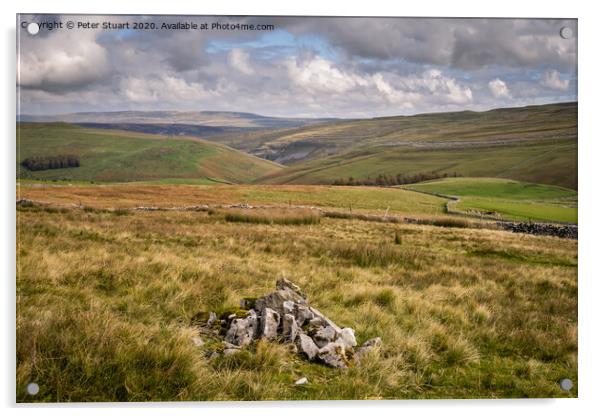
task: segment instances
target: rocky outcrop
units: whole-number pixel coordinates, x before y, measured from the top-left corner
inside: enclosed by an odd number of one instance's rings
[[[306,296],[297,285],[285,279],[279,279],[275,291],[259,298],[243,298],[240,303],[241,309],[224,312],[219,317],[213,312],[200,312],[193,317],[191,323],[199,328],[200,336],[205,335],[222,340],[221,352],[225,355],[235,354],[243,348],[260,339],[273,342],[291,343],[296,351],[310,361],[316,361],[335,368],[345,368],[357,362],[372,349],[381,345],[380,338],[369,340],[356,350],[357,342],[353,328],[341,328],[318,310],[308,304]],[[211,357],[219,355],[218,350],[208,353]]]

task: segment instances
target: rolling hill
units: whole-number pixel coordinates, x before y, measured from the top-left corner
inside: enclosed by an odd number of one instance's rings
[[[224,145],[257,157],[286,165],[285,170],[251,157],[254,168],[259,163],[270,168],[244,171],[225,158],[225,163],[203,164],[210,176],[228,180],[270,184],[332,184],[336,179],[376,177],[381,174],[391,175],[433,172],[475,177],[494,177],[559,186],[577,189],[577,103],[558,103],[517,108],[503,108],[482,112],[465,111],[353,120],[313,119],[264,117],[248,113],[214,112],[132,111],[104,113],[80,113],[57,116],[24,116],[20,119],[38,121],[61,119],[87,128],[80,131],[94,131],[105,136],[149,137],[143,133],[160,134],[165,141],[184,136],[203,137],[199,141],[205,148],[214,143],[226,153]],[[170,162],[156,170],[147,165],[143,179],[189,178],[197,174],[194,165],[176,166],[174,158],[150,155],[149,159]],[[121,167],[106,165],[102,174],[86,175],[107,180],[132,176],[139,180],[138,174],[130,175],[125,168],[114,174],[110,171]],[[57,172],[35,173],[36,177],[57,177]],[[114,132],[118,129],[135,133]],[[45,127],[38,126],[40,134]],[[240,173],[226,172],[233,169]]]
[[[278,164],[249,155],[219,144],[183,137],[177,138],[131,132],[101,130],[59,123],[19,123],[18,130],[17,178],[24,179],[121,182],[134,181],[175,181],[184,179],[202,183],[221,181],[240,183],[249,182],[261,176],[274,173],[282,168]],[[25,158],[54,156],[64,154],[76,155],[81,161],[81,167],[31,171],[19,165]]]
[[[246,133],[242,135],[218,136],[211,139],[290,166],[286,169],[262,178],[262,183],[332,183],[335,179],[353,177],[357,178],[374,177],[380,174],[412,174],[422,172],[457,173],[464,176],[500,177],[577,189],[577,103],[561,103],[519,108],[507,108],[481,112],[442,113],[345,121],[285,130]]]

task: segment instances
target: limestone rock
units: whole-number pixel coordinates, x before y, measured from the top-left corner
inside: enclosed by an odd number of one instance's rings
[[[209,315],[209,317],[207,321],[207,326],[210,327],[213,325],[213,324],[217,319],[216,313],[214,312],[210,312]]]
[[[308,379],[306,377],[302,377],[304,378],[301,378],[296,381],[295,380],[295,385],[301,385],[306,384],[308,383]]]
[[[309,360],[313,360],[316,356],[318,354],[319,350],[312,338],[305,334],[300,332],[296,340],[296,345],[300,353],[304,354]]]
[[[341,332],[341,328],[337,326],[334,322],[329,319],[319,311],[313,307],[309,307],[310,311],[314,314],[315,317],[318,317],[322,319],[327,325],[324,326],[331,326],[336,330],[337,334]]]
[[[337,335],[333,327],[329,326],[325,327],[322,327],[314,333],[313,337],[312,337],[318,347],[322,348],[334,340]]]
[[[347,350],[353,350],[353,347],[357,346],[357,342],[354,334],[354,330],[350,328],[346,328],[342,329],[338,336],[337,341],[338,341],[344,345]]]
[[[380,337],[377,337],[370,339],[365,342],[361,345],[361,348],[368,348],[379,347],[382,345],[382,341]]]
[[[307,322],[314,318],[314,314],[310,311],[309,307],[304,305],[295,304],[295,307],[294,314],[298,324],[300,326],[304,325],[307,320]]]
[[[299,328],[293,315],[289,314],[284,314],[282,321],[282,334],[284,342],[294,342],[299,332]]]
[[[240,349],[232,348],[225,348],[223,352],[224,356],[227,356],[239,353],[241,351]]]
[[[222,346],[223,344],[224,349],[241,349],[241,347],[233,344],[226,341],[222,341]]]
[[[256,299],[254,308],[258,311],[263,311],[264,308],[271,308],[283,316],[285,312],[283,306],[284,302],[289,301],[296,303],[305,305],[307,302],[304,295],[295,284],[285,279],[280,279],[276,286],[277,290],[265,296]]]
[[[306,299],[306,295],[301,291],[300,287],[295,284],[287,279],[286,278],[282,278],[277,281],[276,286],[277,290],[284,290],[293,292],[303,299]]]
[[[254,309],[256,301],[256,299],[254,298],[246,297],[240,300],[240,308],[243,309]]]
[[[373,349],[378,348],[382,345],[382,341],[380,337],[376,337],[366,341],[358,348],[355,354],[355,356],[356,360],[360,360],[363,357],[370,353]]]
[[[233,319],[229,329],[225,337],[225,341],[237,346],[242,346],[249,345],[255,337],[257,332],[258,320],[255,311],[251,310],[246,318]]]
[[[288,301],[284,301],[282,307],[284,314],[294,314],[295,304],[293,301],[287,300]]]
[[[268,340],[273,340],[277,338],[278,332],[278,328],[280,321],[280,314],[274,310],[266,307],[262,310],[259,328],[259,337],[264,338]]]
[[[347,361],[345,353],[345,347],[342,343],[338,342],[332,342],[319,349],[318,354],[318,358],[325,364],[332,367],[337,368],[347,368]]]

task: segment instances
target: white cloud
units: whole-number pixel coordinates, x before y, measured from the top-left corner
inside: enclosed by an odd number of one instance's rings
[[[389,72],[379,71],[371,74],[342,69],[332,62],[320,57],[313,57],[305,60],[293,59],[288,59],[285,63],[291,82],[302,89],[303,93],[316,95],[320,94],[324,95],[323,100],[332,99],[334,95],[345,95],[351,98],[361,95],[365,104],[372,102],[376,103],[380,102],[392,104],[401,109],[408,109],[415,108],[427,103],[438,105],[447,104],[466,104],[471,103],[473,98],[471,89],[458,83],[455,79],[446,76],[439,70],[428,70],[421,73],[402,76]]]
[[[563,91],[567,91],[569,87],[569,80],[565,80],[561,79],[558,71],[554,70],[547,70],[543,75],[540,81],[541,85],[547,88]]]
[[[57,89],[77,89],[99,80],[108,75],[110,71],[107,50],[95,41],[95,33],[82,31],[62,31],[43,38],[37,38],[37,41],[24,41],[21,47],[18,71],[18,84],[25,87],[51,91]]]
[[[242,73],[246,75],[251,75],[255,72],[251,65],[248,53],[241,49],[235,48],[230,51],[228,55],[228,61],[231,67]]]
[[[130,101],[138,103],[157,102],[166,102],[193,101],[207,99],[210,95],[200,83],[188,83],[183,79],[170,75],[163,75],[159,76],[143,78],[129,77],[123,79],[121,83],[121,90],[124,96]]]
[[[360,77],[352,73],[347,72],[336,67],[332,62],[320,57],[314,57],[310,59],[299,59],[291,58],[285,61],[285,67],[287,68],[289,77],[293,83],[310,93],[344,93],[358,86],[366,85],[366,81]]]
[[[498,78],[491,80],[488,84],[489,90],[493,97],[498,98],[511,98],[509,90],[506,83]]]

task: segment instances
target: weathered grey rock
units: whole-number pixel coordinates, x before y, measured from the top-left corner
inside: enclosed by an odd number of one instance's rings
[[[357,349],[355,355],[355,359],[359,361],[360,359],[370,353],[373,349],[378,348],[382,345],[382,341],[380,337],[376,337],[366,341]]]
[[[311,337],[300,331],[296,340],[296,345],[300,353],[304,354],[309,360],[313,360],[319,352],[319,349],[314,342]]]
[[[329,319],[319,311],[313,307],[309,307],[310,311],[317,317],[323,319],[326,324],[325,326],[331,326],[336,330],[337,334],[341,332],[341,328],[337,326],[334,322]]]
[[[339,334],[337,340],[338,341],[344,345],[346,349],[352,351],[353,347],[357,346],[357,342],[354,334],[354,330],[350,328],[343,328]]]
[[[301,385],[306,384],[308,383],[308,379],[306,377],[302,377],[304,378],[301,378],[296,381],[295,380],[295,385]]]
[[[321,329],[325,327],[325,321],[321,318],[317,317],[310,319],[307,325],[307,331],[312,335],[314,334]]]
[[[294,292],[296,294],[300,297],[306,300],[306,296],[302,291],[299,286],[298,286],[292,282],[285,278],[282,278],[277,281],[276,286],[277,290],[282,290]]]
[[[239,353],[241,351],[240,349],[230,348],[225,348],[223,352],[224,356],[227,356]]]
[[[254,310],[250,310],[248,316],[244,318],[234,319],[232,321],[229,329],[225,337],[225,341],[237,346],[242,346],[249,345],[255,337],[257,332],[258,320],[257,316]]]
[[[282,307],[284,314],[289,314],[293,315],[294,314],[295,304],[293,301],[287,300],[288,301],[284,301]]]
[[[382,341],[380,337],[375,337],[364,342],[361,346],[361,348],[372,347],[379,347],[382,345]]]
[[[325,346],[334,340],[337,334],[332,326],[328,326],[326,327],[322,327],[314,333],[313,337],[312,337],[317,346],[321,348]]]
[[[307,322],[314,318],[314,315],[310,310],[308,306],[297,304],[295,304],[295,309],[294,314],[298,324],[300,326],[304,325],[307,320]]]
[[[264,338],[268,340],[272,340],[276,339],[277,335],[278,328],[280,321],[280,314],[274,310],[266,307],[262,310],[259,328],[259,337]]]
[[[338,342],[332,342],[319,349],[318,354],[318,358],[325,364],[332,367],[337,368],[347,368],[347,360],[345,354],[345,347],[342,343]]]
[[[282,315],[286,313],[283,307],[284,302],[289,301],[305,305],[307,304],[307,302],[304,295],[295,284],[285,279],[280,279],[276,286],[277,290],[265,296],[256,299],[254,309],[258,311],[263,311],[264,308],[270,308]]]
[[[197,336],[193,336],[192,338],[192,342],[193,342],[195,346],[199,347],[204,345],[205,343],[201,338]]]
[[[289,314],[284,314],[282,321],[282,334],[284,342],[294,342],[299,332],[299,328],[293,315]]]
[[[207,321],[207,326],[210,327],[211,327],[216,320],[217,320],[217,316],[215,312],[210,312],[209,315],[209,317]]]
[[[241,347],[234,344],[230,343],[226,341],[222,341],[222,346],[223,344],[224,349],[241,349]]]
[[[244,298],[240,300],[240,308],[243,309],[254,309],[256,300],[253,298]]]

